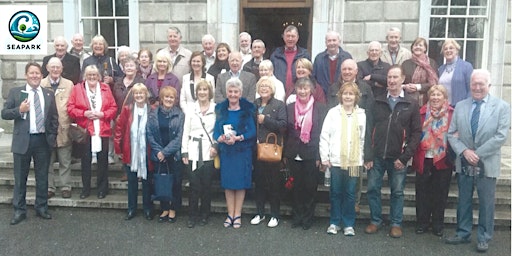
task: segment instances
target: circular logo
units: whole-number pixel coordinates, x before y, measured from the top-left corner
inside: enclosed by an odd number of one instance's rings
[[[10,18],[9,25],[9,30],[12,37],[18,41],[23,42],[28,42],[34,39],[38,35],[40,28],[40,24],[39,20],[35,14],[29,11],[20,11],[16,13]]]

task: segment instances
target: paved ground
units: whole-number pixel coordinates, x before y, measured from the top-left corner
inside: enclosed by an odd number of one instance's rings
[[[181,216],[175,224],[159,223],[155,220],[150,222],[139,216],[130,221],[123,221],[125,212],[120,210],[85,209],[73,208],[55,208],[49,209],[54,218],[50,220],[43,220],[36,217],[32,208],[29,209],[27,220],[15,226],[8,225],[13,210],[7,205],[0,205],[0,255],[155,255],[362,255],[394,255],[439,255],[462,256],[475,255],[475,237],[471,244],[454,246],[444,244],[440,238],[430,234],[418,235],[414,234],[413,223],[404,223],[404,237],[397,239],[387,237],[387,228],[373,235],[365,235],[363,230],[366,223],[357,222],[355,237],[345,237],[341,235],[327,235],[325,231],[329,220],[325,218],[318,218],[310,230],[290,229],[290,219],[283,219],[277,228],[271,229],[264,225],[254,226],[248,225],[250,216],[243,216],[243,227],[238,230],[222,227],[224,216],[219,214],[212,216],[208,225],[192,229],[186,228],[186,217]],[[502,228],[495,231],[495,236],[487,254],[495,256],[510,255],[511,230]],[[451,233],[455,227],[448,225],[447,230]]]

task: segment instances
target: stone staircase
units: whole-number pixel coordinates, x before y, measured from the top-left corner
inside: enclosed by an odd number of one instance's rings
[[[88,199],[78,199],[81,189],[80,164],[76,163],[72,165],[72,174],[73,194],[71,199],[62,199],[59,193],[49,200],[49,206],[54,207],[98,208],[127,209],[127,200],[126,196],[127,182],[119,181],[122,175],[121,164],[117,163],[109,166],[109,195],[104,199],[96,199],[94,186]],[[509,157],[503,160],[502,175],[497,182],[495,223],[499,226],[511,226],[511,190],[510,167],[510,146],[507,153]],[[12,154],[0,149],[0,204],[10,204],[12,200],[12,191],[14,180],[12,172],[13,168]],[[404,215],[404,221],[415,221],[415,203],[414,174],[408,174],[405,192]],[[445,223],[456,223],[456,209],[458,194],[456,180],[452,178],[445,218]],[[329,217],[329,189],[319,184],[318,189],[318,202],[316,210],[316,216]],[[212,212],[226,213],[226,208],[223,191],[220,187],[218,179],[213,185]],[[256,214],[256,209],[254,199],[253,190],[249,190],[243,207],[244,214]],[[27,199],[27,204],[33,205],[35,198],[35,180],[32,170],[28,178]],[[361,201],[361,212],[357,219],[370,219],[370,213],[366,198],[366,182],[363,186],[363,193]],[[383,184],[382,198],[383,204],[383,215],[389,213],[389,206],[390,192],[386,179]],[[281,207],[281,215],[291,215],[291,204],[289,195],[284,192]],[[184,179],[183,184],[183,214],[186,214],[186,209],[188,205],[188,188]],[[478,201],[475,190],[474,201],[474,210],[478,209]],[[473,223],[477,223],[477,211],[473,212]],[[97,165],[93,165],[93,177],[92,184],[95,184],[95,176],[94,169]],[[57,169],[58,165],[56,163],[53,168]],[[140,195],[138,203],[142,202]]]

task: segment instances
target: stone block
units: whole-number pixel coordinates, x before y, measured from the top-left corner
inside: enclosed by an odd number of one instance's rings
[[[25,67],[27,63],[25,62],[16,62],[15,65],[16,79],[25,79]],[[40,64],[42,63],[40,62],[39,62]]]
[[[183,4],[171,4],[170,6],[171,22],[187,22],[202,21],[206,21],[206,15],[207,13],[206,4],[195,3],[191,3]]]
[[[48,3],[47,8],[47,18],[48,22],[55,22],[62,21],[63,19],[63,4],[62,2],[60,3]]]
[[[201,44],[201,42],[203,35],[207,34],[207,24],[205,23],[199,23],[197,24],[190,24],[189,27],[189,31],[188,36],[189,34],[188,41],[190,43],[194,43]]]
[[[140,24],[139,27],[139,40],[141,44],[145,42],[154,42],[155,40],[155,27],[153,23],[149,23],[151,24]]]
[[[362,23],[355,23],[347,22],[345,24],[343,36],[345,44],[346,43],[359,43],[363,41],[364,39],[364,24]]]
[[[345,21],[372,21],[381,20],[383,17],[383,3],[379,1],[380,2],[371,2],[363,1],[365,2],[353,1],[347,1],[345,7]]]
[[[7,61],[3,60],[0,66],[1,68],[1,79],[5,81],[7,79],[15,79],[16,77],[16,62],[11,61]]]
[[[356,62],[364,60],[367,58],[366,49],[366,45],[362,44],[356,44],[346,44],[344,47],[345,50],[351,53],[351,54],[353,58]]]
[[[64,24],[61,22],[53,22],[48,24],[48,42],[53,42],[54,38],[58,36],[64,36]],[[51,46],[49,43],[48,47],[48,51],[53,53],[54,51],[53,43]]]
[[[140,22],[168,22],[171,20],[170,17],[170,3],[160,3],[142,4],[143,3],[139,4],[139,18]]]
[[[419,26],[418,22],[408,22],[404,23],[401,30],[402,30],[402,41],[405,42],[413,42],[419,35]]]
[[[510,64],[506,64],[505,66],[504,64],[503,82],[503,89],[508,88],[510,93],[510,89],[512,82],[511,73],[512,71],[511,66]],[[510,94],[509,95],[510,97]]]
[[[419,20],[419,1],[413,0],[408,0],[406,1],[384,1],[383,12],[385,19],[389,21],[404,20]]]

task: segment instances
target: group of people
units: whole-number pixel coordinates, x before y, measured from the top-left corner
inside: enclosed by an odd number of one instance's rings
[[[175,27],[167,29],[168,47],[156,51],[154,60],[151,50],[143,49],[134,56],[127,46],[120,48],[116,60],[108,55],[108,43],[100,34],[91,40],[91,54],[83,48],[83,37],[74,35],[70,52],[63,37],[54,40],[55,54],[43,58],[43,65],[28,63],[25,70],[27,85],[11,89],[2,111],[2,118],[14,121],[13,145],[15,184],[13,197],[14,215],[11,224],[17,224],[26,218],[26,182],[30,161],[34,159],[37,185],[35,208],[39,217],[51,219],[46,200],[55,195],[57,182],[61,185],[62,198],[71,198],[70,169],[72,142],[67,130],[74,125],[85,128],[89,135],[80,155],[83,187],[79,198],[84,199],[91,194],[91,159],[97,158],[97,197],[101,199],[108,195],[108,166],[111,150],[121,158],[128,182],[128,207],[126,221],[136,217],[138,184],[141,179],[144,217],[153,220],[153,180],[156,175],[170,175],[166,187],[173,196],[160,202],[159,222],[176,222],[176,212],[181,206],[182,178],[187,177],[190,184],[188,227],[208,224],[211,200],[211,185],[215,175],[215,158],[219,159],[221,187],[225,190],[227,211],[224,227],[240,228],[245,194],[254,181],[257,213],[250,221],[254,226],[266,220],[265,201],[270,201],[269,228],[278,226],[280,218],[280,194],[283,181],[280,170],[286,167],[290,170],[293,213],[292,227],[310,228],[313,222],[319,173],[327,170],[331,173],[329,234],[355,235],[355,219],[359,209],[363,169],[368,173],[367,196],[371,214],[370,224],[363,230],[370,235],[383,227],[381,193],[383,177],[387,171],[390,188],[389,236],[397,238],[402,236],[405,179],[409,164],[416,172],[416,234],[423,234],[431,228],[434,235],[443,236],[444,213],[453,169],[457,174],[459,197],[456,235],[445,239],[448,244],[470,243],[472,219],[472,194],[475,181],[480,201],[477,250],[486,252],[493,229],[495,179],[500,175],[500,151],[510,127],[510,106],[489,93],[491,77],[489,71],[477,69],[459,57],[460,44],[450,38],[443,43],[442,50],[446,63],[439,67],[427,54],[427,40],[419,37],[413,41],[410,51],[401,45],[401,31],[395,27],[387,31],[387,48],[376,41],[368,43],[367,60],[356,62],[348,52],[342,49],[340,33],[329,31],[325,37],[326,50],[317,55],[313,62],[307,50],[297,45],[300,31],[292,25],[285,28],[283,34],[284,46],[278,48],[265,60],[265,44],[261,39],[252,40],[249,33],[241,32],[239,51],[233,51],[227,43],[217,43],[211,34],[202,38],[203,51],[192,52],[181,46],[181,31]],[[256,158],[256,144],[265,142],[271,134],[283,148],[282,161],[270,162]],[[59,175],[55,178],[52,163],[59,161]]]

